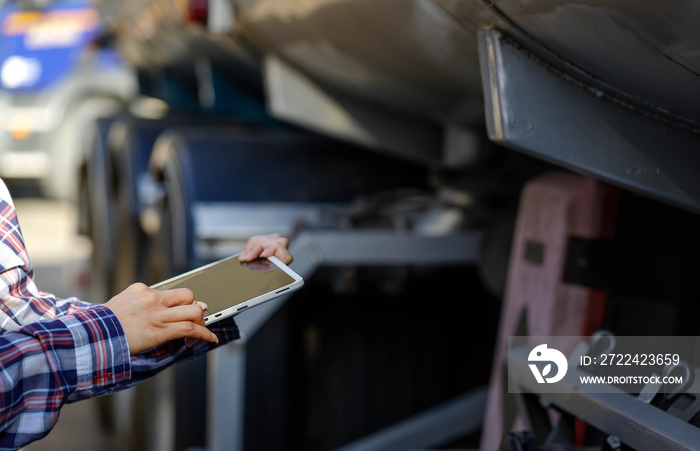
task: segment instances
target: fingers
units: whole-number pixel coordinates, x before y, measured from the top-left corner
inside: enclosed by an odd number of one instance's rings
[[[185,337],[185,342],[186,346],[191,347],[198,339],[199,338]],[[208,314],[208,310],[206,304],[199,302],[197,303],[204,306],[205,307],[202,307],[203,311],[202,318],[206,317]]]
[[[284,263],[287,264],[291,263],[293,259],[292,255],[287,251],[286,245],[276,242],[265,248],[260,254],[261,257],[266,257],[274,256]]]
[[[160,303],[166,307],[171,307],[179,305],[183,305],[192,304],[194,301],[194,293],[190,290],[186,288],[179,288],[160,291],[151,288],[142,283],[134,283],[128,287],[124,292],[134,296],[142,297],[147,301]]]
[[[162,291],[154,290],[141,283],[130,286],[127,290],[110,299],[105,305],[112,310],[124,329],[131,353],[135,354],[167,341],[184,337],[187,344],[191,345],[198,339],[218,343],[217,337],[204,326],[204,318],[207,313],[207,304],[195,301],[193,291],[184,288]],[[239,258],[242,261],[249,261],[257,258],[274,256],[286,264],[291,263],[294,257],[288,252],[289,240],[279,234],[255,236],[248,240]]]
[[[160,319],[165,323],[167,340],[184,337],[186,346],[190,347],[199,339],[211,342],[218,343],[218,337],[206,328],[204,324],[204,317],[208,307],[204,302],[194,302],[193,304],[176,306],[166,309]]]
[[[177,305],[163,309],[159,315],[159,319],[162,324],[162,326],[172,330],[174,324],[185,322],[189,322],[201,327],[205,327],[204,318],[207,313],[208,305],[202,302],[194,301],[193,303],[185,305]],[[195,336],[184,336],[186,346],[191,347],[199,338],[203,338],[199,334]],[[181,295],[188,299],[190,293],[184,292],[182,293],[176,293],[167,299],[174,299],[178,300],[182,299]],[[213,339],[204,337],[205,340],[210,341],[219,342],[214,335]],[[175,338],[182,338],[184,335],[176,335]],[[171,333],[168,337],[174,337]]]
[[[256,242],[251,242],[252,238],[246,245],[239,256],[239,260],[244,261],[250,261],[255,259],[259,257],[264,248],[262,245]]]
[[[208,306],[204,303],[194,301],[194,295],[190,289],[178,289],[163,291],[154,290],[143,284],[138,283],[131,286],[108,301],[104,306],[111,310],[121,325],[129,346],[130,353],[134,355],[170,340],[186,337],[188,345],[192,343],[199,338],[209,342],[218,342],[217,337],[204,326],[204,319]]]
[[[209,342],[218,343],[219,341],[217,336],[207,328],[190,321],[182,321],[180,322],[166,323],[160,333],[159,339],[164,342],[184,337],[189,338],[191,342],[201,339]]]
[[[260,257],[267,257],[274,256],[278,258],[286,264],[292,263],[293,258],[287,249],[289,245],[289,240],[281,235],[277,233],[275,234],[254,236],[249,239],[239,257],[240,261],[250,261]]]
[[[188,305],[171,307],[163,310],[159,316],[160,321],[164,323],[171,323],[185,321],[190,321],[200,325],[204,326],[204,312],[200,305],[196,303]]]
[[[191,305],[194,301],[194,293],[190,289],[184,288],[178,288],[174,289],[168,290],[158,292],[157,290],[153,290],[161,294],[161,302],[164,306],[168,307],[172,307],[182,305]]]

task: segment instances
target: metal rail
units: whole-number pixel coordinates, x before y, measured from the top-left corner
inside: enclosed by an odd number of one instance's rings
[[[478,257],[481,239],[479,233],[464,233],[439,236],[429,236],[380,230],[342,230],[306,232],[297,237],[289,248],[295,257],[291,267],[307,281],[321,266],[384,265],[410,265],[467,264],[474,263]],[[246,343],[291,296],[285,296],[239,314],[236,318],[242,339],[208,353],[208,398],[210,425],[207,443],[211,451],[236,451],[244,449],[244,413]],[[437,416],[428,414],[417,418],[410,428],[400,427],[377,438],[379,444],[389,436],[393,442],[415,433],[415,428],[422,424],[426,434],[431,434],[436,418],[449,418],[450,406],[445,411],[437,411]],[[468,401],[466,406],[457,403],[459,412],[467,408],[470,412],[479,411],[477,418],[482,419],[483,405],[478,396]],[[456,431],[463,431],[466,424],[450,421],[442,425],[440,433],[449,436]]]
[[[571,364],[565,378],[557,384],[557,393],[549,393],[542,395],[548,403],[581,419],[599,429],[617,437],[625,444],[639,450],[697,450],[700,443],[700,429],[681,420],[652,405],[646,404],[630,394],[611,386],[607,387],[607,393],[582,393],[577,387],[580,376],[591,376]],[[523,392],[540,393],[542,386],[537,383],[528,365],[529,348],[518,348],[510,351],[508,355],[508,374],[511,384],[516,384]]]

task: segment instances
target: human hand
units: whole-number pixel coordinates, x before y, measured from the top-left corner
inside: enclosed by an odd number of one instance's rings
[[[274,256],[284,263],[289,265],[293,260],[293,256],[288,252],[289,240],[278,233],[275,234],[254,236],[249,239],[239,257],[239,261],[251,261],[257,258]]]
[[[185,337],[188,345],[201,338],[206,341],[217,343],[219,338],[204,326],[203,320],[207,306],[203,302],[194,302],[194,295],[191,290],[184,288],[162,291],[154,290],[143,284],[136,282],[104,304],[112,311],[121,324],[127,338],[131,356],[171,340]]]

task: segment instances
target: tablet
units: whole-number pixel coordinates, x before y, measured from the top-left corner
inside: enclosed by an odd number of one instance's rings
[[[194,292],[195,300],[208,304],[208,315],[204,318],[205,324],[211,324],[272,299],[291,292],[303,286],[304,280],[276,257],[260,258],[250,262],[240,262],[237,254],[201,267],[156,284],[150,287],[159,290],[165,290],[177,288],[189,288]]]

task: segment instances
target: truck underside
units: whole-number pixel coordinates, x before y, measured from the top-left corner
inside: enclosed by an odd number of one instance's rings
[[[309,0],[225,0],[183,3],[124,1],[104,8],[122,54],[137,71],[141,94],[150,100],[95,123],[80,178],[83,231],[93,239],[94,300],[105,299],[135,280],[151,283],[239,251],[250,235],[277,232],[290,236],[295,270],[308,281],[300,292],[236,316],[243,339],[201,360],[176,367],[131,392],[106,399],[107,425],[133,436],[133,449],[289,450],[494,449],[694,449],[700,441],[695,395],[640,404],[633,393],[614,396],[514,394],[503,388],[507,378],[532,377],[506,346],[510,336],[589,336],[599,332],[621,336],[696,336],[699,330],[696,285],[700,184],[696,175],[700,103],[698,6],[679,0],[653,5],[623,1]],[[138,413],[133,424],[118,420],[126,411]]]

